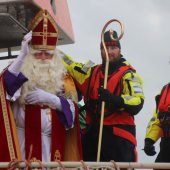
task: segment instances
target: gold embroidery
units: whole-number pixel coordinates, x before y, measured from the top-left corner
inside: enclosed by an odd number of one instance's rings
[[[54,156],[54,161],[62,160],[61,159],[61,155],[59,150],[56,150]]]
[[[12,138],[11,133],[10,125],[9,120],[7,109],[6,101],[5,97],[5,93],[3,87],[2,78],[1,76],[0,83],[0,96],[2,108],[3,115],[5,127],[6,135],[7,136],[7,140],[9,151],[10,156],[11,160],[16,158],[15,155],[14,147]]]

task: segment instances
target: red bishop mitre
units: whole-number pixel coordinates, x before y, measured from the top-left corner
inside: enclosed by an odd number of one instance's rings
[[[58,39],[58,30],[57,25],[55,21],[52,17],[47,10],[40,10],[33,19],[30,25],[30,30],[32,30],[32,37],[31,44],[33,49],[49,50],[53,50],[57,47],[56,46]]]

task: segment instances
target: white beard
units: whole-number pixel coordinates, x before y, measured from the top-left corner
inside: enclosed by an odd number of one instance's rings
[[[66,73],[66,71],[62,63],[60,58],[55,53],[52,59],[50,60],[44,60],[44,61],[37,59],[34,58],[32,54],[28,55],[24,62],[23,67],[22,65],[21,71],[28,79],[28,80],[22,87],[21,91],[21,95],[19,99],[19,103],[22,105],[26,104],[24,99],[28,93],[29,92],[34,90],[37,88],[39,88],[45,91],[56,95],[60,95],[63,93],[64,87],[64,83],[63,78]]]

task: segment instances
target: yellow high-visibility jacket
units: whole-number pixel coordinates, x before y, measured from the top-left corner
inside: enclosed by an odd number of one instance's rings
[[[134,107],[139,105],[143,102],[144,98],[143,87],[143,81],[141,77],[136,73],[135,72],[131,73],[132,72],[127,72],[127,73],[123,75],[122,81],[123,87],[121,97],[123,98],[125,106],[126,105],[128,106],[126,107],[134,106]],[[92,68],[96,65],[90,61],[84,64],[73,61],[71,57],[66,54],[62,53],[62,60],[64,65],[68,72],[76,81],[76,83],[82,87],[82,91],[81,92],[84,96],[86,91],[87,85],[87,81],[89,78],[91,74]],[[129,64],[126,60],[124,64],[129,65]]]
[[[149,138],[153,140],[155,142],[161,137],[161,133],[160,122],[157,116],[157,114],[156,110],[155,110],[152,117],[149,122],[147,127],[146,132],[145,138]]]
[[[163,129],[161,126],[161,123],[159,117],[158,119],[158,114],[163,114],[163,112],[166,116],[166,114],[169,115],[169,84],[166,84],[162,89],[160,94],[155,97],[156,101],[156,104],[157,106],[152,117],[149,122],[147,127],[146,134],[145,138],[149,138],[153,140],[155,143],[159,138],[164,136]],[[165,117],[164,118],[165,120]]]
[[[103,124],[105,126],[109,125],[113,126],[114,130],[114,135],[117,135],[127,139],[135,145],[136,145],[135,130],[135,125],[134,116],[142,109],[144,101],[143,85],[143,81],[141,77],[136,73],[134,69],[130,70],[121,74],[121,83],[117,84],[121,86],[121,89],[118,94],[118,98],[123,99],[123,104],[120,105],[116,103],[113,103],[113,106],[116,107],[116,111],[105,107],[105,109],[110,111],[109,115],[105,116]],[[91,124],[91,122],[98,121],[98,119],[94,120],[95,113],[99,114],[98,109],[95,110],[96,106],[99,107],[99,104],[88,104],[87,96],[89,95],[90,101],[98,101],[98,95],[97,88],[101,87],[97,85],[98,80],[103,77],[103,73],[98,65],[96,66],[90,61],[84,64],[80,63],[74,62],[71,57],[65,54],[62,54],[63,63],[66,68],[68,72],[73,78],[78,88],[84,97],[86,106],[87,106],[86,111],[86,122],[87,126]],[[124,66],[130,67],[130,64],[123,58],[123,65],[120,66],[118,72],[120,72],[120,68]],[[95,80],[95,69],[99,67],[99,71],[97,75],[102,75],[99,79]],[[107,85],[107,89],[109,90],[108,86],[112,86],[116,82],[109,81]],[[91,88],[91,81],[94,80],[94,87]],[[112,73],[110,81],[116,73]],[[88,88],[90,83],[90,90]],[[108,104],[107,102],[105,106]],[[113,79],[116,80],[118,79]]]

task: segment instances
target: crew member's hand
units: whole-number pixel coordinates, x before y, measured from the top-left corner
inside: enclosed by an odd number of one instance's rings
[[[45,90],[39,89],[34,90],[36,91],[29,92],[25,98],[25,102],[28,104],[32,104],[35,105],[33,104],[43,105],[47,105],[53,109],[57,109],[61,110],[61,103],[59,97],[56,96],[50,93],[43,91]]]
[[[145,139],[145,144],[144,149],[143,149],[145,153],[149,156],[154,156],[156,154],[155,147],[153,144],[154,144],[154,141],[148,138]]]
[[[99,101],[111,102],[110,101],[112,97],[112,95],[107,89],[101,88],[98,89],[98,93],[99,99],[98,97]]]

